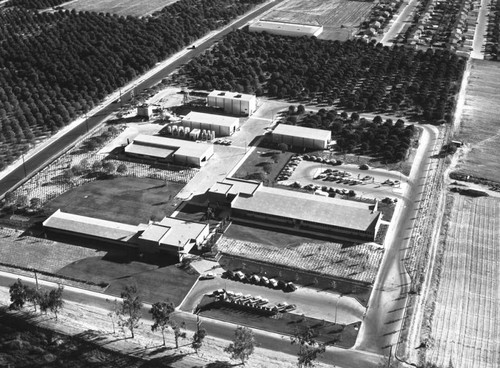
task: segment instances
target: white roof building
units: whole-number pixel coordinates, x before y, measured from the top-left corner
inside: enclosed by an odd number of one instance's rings
[[[305,36],[319,36],[323,31],[323,26],[319,25],[310,25],[289,23],[277,22],[260,20],[256,22],[249,25],[249,31],[254,32],[266,32],[271,34],[287,36],[298,36],[296,37]]]
[[[214,131],[216,136],[217,137],[228,136],[233,134],[239,127],[239,119],[234,117],[196,112],[192,111],[185,116],[182,120],[182,125],[191,129],[196,129]]]
[[[168,162],[172,162],[184,165],[191,165],[200,167],[204,165],[213,154],[213,145],[209,144],[192,142],[188,140],[168,138],[165,137],[140,134],[130,144],[125,147],[125,153],[134,156]]]
[[[218,107],[224,109],[225,112],[236,115],[245,116],[250,116],[257,108],[257,100],[255,95],[245,94],[234,92],[214,90],[207,97],[207,102],[208,106],[213,107]]]
[[[290,146],[301,147],[313,149],[326,149],[329,141],[331,140],[331,131],[327,130],[304,127],[284,124],[279,124],[273,131],[272,135],[273,137],[273,142],[278,143],[285,143]]]

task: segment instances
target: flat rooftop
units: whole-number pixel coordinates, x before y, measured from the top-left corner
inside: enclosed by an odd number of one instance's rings
[[[148,146],[172,150],[175,155],[179,155],[193,157],[201,157],[211,153],[213,149],[212,145],[201,143],[197,143],[192,141],[151,135],[140,134],[134,138],[133,144],[143,146]]]
[[[208,229],[209,225],[204,223],[192,222],[187,221],[170,217],[166,217],[156,224],[165,227],[169,227],[170,229],[163,237],[161,241],[164,245],[175,247],[182,245],[182,247],[189,242],[196,239],[206,228]]]
[[[184,122],[190,122],[210,124],[214,125],[231,127],[234,125],[239,125],[239,119],[237,118],[220,115],[211,114],[195,112],[192,111],[185,116],[182,120]]]
[[[129,154],[147,155],[147,156],[160,158],[165,159],[172,155],[175,151],[174,149],[149,146],[133,142],[126,147],[125,148],[125,152]]]
[[[357,230],[362,231],[367,231],[370,227],[380,216],[380,212],[374,212],[369,209],[369,205],[364,203],[314,195],[306,193],[266,187],[262,187],[249,197],[245,196],[239,196],[234,199],[231,205],[232,208],[247,211],[294,219],[332,226]]]
[[[323,27],[318,25],[309,25],[301,24],[287,23],[268,21],[264,21],[260,20],[256,22],[249,25],[249,31],[267,31],[271,30],[281,31],[289,33],[294,33],[308,35],[312,36],[322,31]]]
[[[278,134],[283,136],[298,137],[307,139],[324,140],[331,140],[331,131],[327,130],[296,126],[284,124],[280,124],[273,130],[273,134]]]
[[[250,101],[256,97],[255,95],[247,94],[243,94],[235,92],[223,91],[217,90],[213,90],[215,91],[210,92],[208,96],[209,97],[214,97],[232,99],[237,99],[246,101]]]
[[[137,233],[138,227],[135,225],[131,225],[110,221],[63,212],[59,209],[43,222],[43,226],[48,228],[80,234],[87,236],[91,236],[113,241],[128,242]]]

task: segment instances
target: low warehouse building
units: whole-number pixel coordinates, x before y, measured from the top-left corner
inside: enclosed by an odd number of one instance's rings
[[[237,118],[220,115],[209,114],[196,112],[192,111],[185,116],[182,120],[182,125],[185,127],[189,127],[191,130],[196,129],[211,131],[214,131],[216,137],[220,137],[232,135],[239,127],[239,119]]]
[[[160,221],[147,224],[131,225],[63,212],[59,209],[42,223],[44,228],[51,231],[121,245],[126,245],[147,252],[166,252],[172,254],[181,253],[187,253],[195,246],[200,246],[209,235],[209,224],[185,221],[176,218],[166,217]]]
[[[303,36],[313,36],[318,37],[323,31],[323,26],[317,25],[309,25],[289,23],[266,21],[260,20],[256,22],[249,25],[249,31],[254,32],[266,32],[270,34],[280,35],[285,36],[294,36],[298,37]]]
[[[369,204],[364,203],[314,195],[299,192],[267,187],[259,187],[253,194],[238,195],[231,203],[231,216],[233,220],[246,223],[264,225],[268,227],[289,230],[310,235],[346,240],[374,241],[380,224],[381,213],[371,208]]]
[[[331,131],[327,130],[310,128],[284,124],[280,124],[272,131],[272,138],[274,143],[284,143],[290,146],[307,148],[310,149],[326,149],[328,144],[331,139]]]
[[[207,102],[208,106],[213,107],[218,107],[224,109],[224,111],[231,114],[245,116],[249,116],[255,112],[257,108],[257,100],[255,95],[235,93],[235,92],[222,91],[214,90],[207,97]]]
[[[125,147],[125,153],[132,157],[151,160],[162,163],[171,162],[176,164],[200,167],[204,165],[214,153],[212,144],[198,143],[186,140],[177,139],[140,134],[130,144]]]

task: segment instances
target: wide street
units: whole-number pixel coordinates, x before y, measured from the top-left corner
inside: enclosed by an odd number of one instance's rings
[[[0,198],[8,191],[27,176],[37,171],[46,163],[56,156],[62,151],[73,145],[90,130],[91,130],[107,119],[110,115],[119,111],[120,107],[120,103],[112,103],[119,95],[114,92],[114,98],[105,103],[96,113],[83,120],[66,134],[61,136],[56,140],[51,142],[34,154],[25,159],[24,165],[18,162],[18,166],[0,180]],[[284,0],[274,0],[255,10],[249,13],[233,23],[209,37],[204,41],[197,44],[195,49],[181,51],[179,57],[172,57],[173,61],[155,73],[150,73],[147,78],[135,83],[133,81],[128,89],[124,89],[121,97],[123,105],[129,103],[131,99],[131,95],[127,91],[133,90],[136,96],[143,90],[153,86],[167,77],[182,65],[186,63],[193,58],[201,54],[212,45],[215,41],[220,39],[233,30],[242,27],[251,20],[257,17]]]

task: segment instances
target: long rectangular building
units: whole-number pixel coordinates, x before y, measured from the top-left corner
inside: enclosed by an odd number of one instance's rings
[[[254,32],[266,32],[270,34],[299,37],[304,36],[319,36],[323,31],[323,26],[319,25],[314,25],[300,24],[279,22],[260,20],[256,22],[249,25],[249,31]]]
[[[238,118],[220,115],[202,113],[191,111],[182,119],[182,125],[185,127],[189,127],[191,130],[196,129],[214,131],[216,137],[231,136],[239,127],[239,120]]]
[[[181,139],[177,139],[141,134],[134,138],[133,142],[125,147],[125,153],[131,156],[146,159],[154,160],[160,162],[171,162],[182,165],[188,165],[200,167],[204,165],[213,154],[213,145],[209,144],[199,143]]]
[[[274,143],[284,143],[290,146],[307,148],[312,149],[326,149],[329,141],[331,141],[331,131],[327,130],[304,127],[284,124],[280,124],[272,131],[272,138]]]
[[[351,239],[373,241],[379,228],[381,213],[370,208],[368,204],[364,203],[314,195],[281,189],[265,187],[259,187],[252,195],[238,195],[231,203],[231,218],[245,222],[263,224],[273,227],[315,235],[321,234],[326,237],[331,237],[339,239]]]

